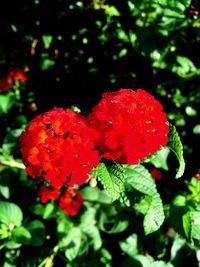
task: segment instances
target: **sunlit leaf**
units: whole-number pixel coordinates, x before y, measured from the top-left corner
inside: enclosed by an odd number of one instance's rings
[[[20,226],[22,222],[23,216],[21,209],[16,204],[8,202],[2,201],[0,201],[0,221],[1,221],[7,225],[10,226],[8,225]]]
[[[183,155],[183,147],[179,136],[177,131],[176,130],[175,126],[174,126],[170,124],[170,132],[168,134],[168,147],[173,151],[177,158],[179,162],[179,167],[178,171],[176,175],[176,178],[180,178],[183,174],[185,169],[185,163]]]
[[[122,191],[124,191],[124,171],[123,166],[113,163],[107,162],[107,164],[103,163],[100,163],[98,166],[96,170],[96,174],[99,180],[100,180],[104,187],[108,192],[111,196],[113,201],[119,198]]]
[[[152,179],[151,175],[146,168],[141,165],[128,165],[125,171],[126,181],[127,184],[142,193],[148,196],[148,202],[146,204],[144,212],[145,212],[144,217],[144,222],[143,222],[145,234],[149,234],[159,229],[162,224],[164,220],[164,213],[163,208],[162,201],[159,194],[156,189],[155,180]],[[148,203],[150,204],[147,206]]]
[[[44,243],[46,235],[45,224],[38,220],[33,220],[35,221],[31,221],[27,226],[27,228],[31,234],[31,239],[30,244],[35,247],[40,246]]]

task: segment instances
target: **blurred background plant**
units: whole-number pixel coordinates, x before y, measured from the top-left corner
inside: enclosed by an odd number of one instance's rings
[[[87,265],[108,266],[184,266],[188,263],[198,267],[200,261],[199,242],[200,238],[199,187],[198,170],[200,166],[199,156],[200,152],[199,140],[200,136],[200,61],[198,56],[200,49],[200,5],[198,0],[165,0],[123,1],[59,0],[46,2],[42,0],[13,1],[7,0],[1,8],[0,35],[0,140],[1,144],[0,155],[0,266],[7,267],[22,266],[26,267],[39,266],[67,266],[83,266]],[[172,154],[164,153],[152,163],[146,163],[154,178],[161,177],[155,181],[164,204],[166,219],[161,228],[153,234],[145,236],[142,226],[142,215],[137,212],[137,193],[133,201],[134,210],[125,207],[118,200],[113,204],[105,191],[85,185],[80,191],[84,200],[84,204],[79,214],[74,217],[68,216],[52,202],[42,205],[37,194],[38,183],[28,178],[21,160],[21,153],[18,138],[25,126],[37,115],[54,107],[68,107],[74,105],[87,114],[98,101],[102,92],[118,90],[120,88],[143,88],[160,100],[168,117],[169,122],[176,126],[183,144],[186,167],[184,176],[178,180],[173,180],[178,163]]]

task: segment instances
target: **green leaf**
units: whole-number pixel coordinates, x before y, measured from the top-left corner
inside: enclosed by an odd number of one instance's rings
[[[43,219],[48,219],[53,217],[54,215],[54,211],[55,207],[54,203],[50,202],[46,204],[45,207],[43,215]]]
[[[147,169],[143,166],[138,164],[139,165],[126,165],[125,172],[125,181],[135,189],[142,193],[147,195],[152,196],[156,193],[155,192],[157,193],[156,185],[154,179],[152,179],[151,175]]]
[[[175,266],[170,263],[167,263],[163,261],[156,261],[152,263],[148,266],[151,267],[172,267]]]
[[[61,212],[58,212],[56,217],[57,221],[57,231],[59,238],[60,236],[59,241],[59,247],[64,247],[65,245],[64,239],[66,238],[66,229],[68,229],[68,231],[74,227],[74,225],[70,217],[65,215],[67,214],[62,210],[58,210]]]
[[[145,167],[141,165],[128,165],[126,169],[125,168],[126,183],[133,188],[138,191],[150,197],[148,199],[149,204],[148,209],[145,205],[145,208],[146,212],[144,218],[144,222],[143,222],[145,234],[149,234],[159,229],[159,228],[162,224],[164,220],[164,214],[162,202],[159,194],[157,191],[156,187],[155,182],[152,178],[151,175]]]
[[[118,233],[122,232],[128,227],[129,223],[129,222],[126,216],[123,215],[123,213],[121,213],[113,206],[105,206],[101,211],[100,216],[98,220],[98,225],[101,231],[112,234],[114,233]]]
[[[29,207],[29,208],[33,214],[37,215],[42,217],[44,213],[45,209],[45,205],[43,205],[39,203],[40,204],[36,204]]]
[[[55,65],[55,61],[51,59],[47,58],[42,58],[41,61],[40,66],[42,71],[48,70],[49,68]]]
[[[16,243],[23,244],[29,244],[31,240],[31,234],[26,228],[21,226],[22,227],[19,227],[15,228],[12,232],[12,237]]]
[[[146,256],[140,254],[136,255],[135,255],[133,259],[136,261],[130,266],[145,267],[150,266],[151,262],[153,262],[153,260],[152,256],[148,255],[144,255]],[[138,264],[140,265],[135,265]]]
[[[8,113],[8,112],[12,107],[14,105],[15,99],[14,95],[11,91],[10,93],[8,93],[4,95],[0,95],[0,114],[3,113]]]
[[[113,201],[114,201],[120,197],[121,192],[125,191],[124,190],[124,170],[123,166],[116,164],[108,162],[106,163],[108,164],[102,163],[100,163],[96,169],[95,172],[98,178],[101,182],[104,187],[108,192],[111,196]]]
[[[54,211],[55,207],[54,203],[50,202],[45,205],[43,204],[36,204],[32,206],[30,206],[30,210],[35,214],[42,217],[44,219],[49,219],[55,216],[55,215]]]
[[[190,213],[191,217],[191,238],[193,238],[199,241],[200,239],[200,212],[192,212]]]
[[[196,108],[195,110],[193,107],[189,106],[188,105],[185,109],[186,114],[189,116],[196,116],[197,114]]]
[[[4,198],[8,199],[10,196],[11,191],[10,188],[9,184],[4,183],[7,182],[1,178],[5,178],[4,177],[0,177],[0,192]],[[8,180],[9,182],[9,179]]]
[[[112,261],[112,255],[106,248],[102,248],[100,251],[101,255],[101,261],[103,264],[103,266],[107,267],[111,267],[113,266]]]
[[[106,5],[105,12],[107,15],[112,16],[120,16],[120,14],[118,10],[117,10],[115,6],[110,6]]]
[[[144,218],[144,222],[143,222],[145,233],[148,234],[153,232],[159,229],[163,222],[165,217],[164,215],[162,201],[159,194],[157,193],[156,192],[154,196],[152,196],[152,201],[146,214]]]
[[[182,217],[188,212],[188,208],[187,205],[182,205],[182,203],[175,203],[178,201],[174,201],[176,202],[172,204],[174,205],[171,205],[169,215],[169,220],[171,227],[173,227],[175,231],[181,235],[181,236],[185,236],[185,231],[187,231],[185,228],[184,230],[183,219],[186,219]],[[187,227],[186,224],[185,227]]]
[[[149,208],[150,205],[152,201],[152,197],[147,195],[144,198],[143,196],[139,203],[135,203],[134,206],[134,207],[136,210],[144,215],[148,212]]]
[[[92,225],[87,225],[87,228],[85,225],[84,230],[82,227],[83,232],[88,236],[89,236],[92,241],[91,243],[92,243],[94,250],[99,250],[102,245],[102,241],[99,230],[96,226],[91,224]]]
[[[123,232],[128,226],[129,223],[128,220],[124,219],[119,219],[121,218],[116,219],[112,218],[107,218],[107,217],[104,213],[102,214],[101,215],[99,221],[99,226],[100,230],[101,230],[107,233],[111,233],[110,234]]]
[[[181,56],[177,56],[177,63],[180,65],[177,65],[173,66],[172,71],[178,74],[179,76],[184,77],[188,74],[192,72],[192,73],[197,71],[197,70],[194,64],[193,63],[189,58]]]
[[[65,247],[65,255],[69,261],[73,261],[78,255],[81,247],[82,233],[80,229],[81,228],[75,227],[71,229],[68,232],[64,241]]]
[[[178,206],[185,206],[186,204],[186,197],[181,195],[177,195],[174,199],[173,201],[173,205]]]
[[[177,262],[177,265],[174,266],[180,265],[179,264],[180,263],[180,259],[182,260],[183,255],[182,254],[182,250],[184,254],[186,251],[182,249],[184,248],[186,243],[186,239],[181,237],[182,236],[176,235],[175,236],[172,247],[171,248],[171,259],[170,257],[171,262],[175,263],[176,265]]]
[[[199,266],[200,264],[200,250],[198,249],[194,252],[196,252],[196,256],[198,263]]]
[[[178,171],[176,175],[176,178],[180,178],[183,174],[185,169],[185,162],[183,156],[183,147],[179,136],[174,125],[169,124],[170,128],[170,132],[168,134],[168,144],[167,146],[173,151],[177,158],[179,162],[179,167]]]
[[[85,228],[83,227],[87,227],[87,226],[92,224],[95,219],[96,214],[97,212],[95,208],[94,207],[90,207],[82,214],[80,219],[81,223],[80,227]]]
[[[168,9],[170,8],[166,8],[164,12],[164,17],[166,17],[165,20],[173,21],[173,20],[181,18],[184,18],[185,16],[181,11],[181,13],[171,9],[172,8]]]
[[[131,235],[125,240],[119,242],[120,248],[121,248],[123,252],[127,253],[130,257],[134,257],[137,253],[138,255],[138,239],[136,234],[133,234]]]
[[[16,205],[16,204],[8,202],[0,201],[0,221],[1,221],[7,225],[10,226],[8,225],[20,226],[22,222],[23,216],[21,209]]]
[[[160,168],[166,170],[167,172],[168,168],[167,162],[168,156],[170,151],[168,147],[161,147],[156,153],[151,155],[146,158],[143,162],[147,162],[153,164],[156,168]]]
[[[99,231],[99,230],[96,225],[96,215],[97,211],[96,207],[89,207],[81,216],[80,220],[81,220],[80,228],[91,240],[94,250],[98,250],[101,247],[102,243],[101,237]]]
[[[189,240],[191,237],[191,216],[190,212],[188,212],[182,216],[183,224],[183,228],[186,236]]]
[[[182,0],[183,5],[184,3],[185,8],[188,8],[191,4],[191,0]]]
[[[196,134],[200,134],[200,124],[197,124],[193,129],[193,133]]]
[[[194,177],[192,177],[191,181],[186,181],[187,187],[188,185],[188,189],[190,190],[192,194],[196,195],[200,195],[200,180],[199,180]]]
[[[17,267],[15,264],[7,261],[5,262],[4,263],[2,267]]]
[[[16,151],[16,147],[17,147],[19,141],[19,137],[21,134],[23,130],[24,129],[19,128],[19,129],[12,130],[8,132],[3,141],[3,145],[2,146],[3,150],[11,154],[15,151],[14,150]]]
[[[44,44],[44,48],[47,49],[49,48],[52,42],[53,38],[53,36],[49,35],[43,35],[42,38]]]
[[[98,187],[92,188],[88,186],[80,190],[80,192],[84,200],[85,201],[96,202],[104,204],[111,204],[112,202],[112,200],[110,196],[107,191],[103,190],[100,190]]]
[[[40,246],[44,243],[46,235],[45,225],[40,221],[39,220],[35,220],[31,222],[27,225],[27,228],[31,234],[31,238],[30,245],[35,246]]]
[[[119,55],[118,55],[120,58],[126,56],[128,52],[129,51],[125,48],[123,48],[119,53]]]

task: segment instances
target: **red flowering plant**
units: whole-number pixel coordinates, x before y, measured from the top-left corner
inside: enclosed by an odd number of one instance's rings
[[[60,198],[59,207],[63,209],[64,210],[66,214],[73,216],[77,214],[82,206],[83,204],[83,199],[80,193],[77,189],[71,188],[70,188],[64,192],[61,196]]]
[[[23,69],[17,68],[10,68],[8,72],[7,76],[0,79],[0,115],[8,113],[8,112],[13,106],[17,106],[20,111],[22,110],[21,95],[21,91],[25,89],[26,85],[27,78],[26,73],[30,70],[27,68]]]
[[[101,101],[94,107],[92,112],[88,118],[90,125],[100,132],[99,147],[100,152],[103,158],[114,160],[119,163],[137,164],[141,160],[145,159],[149,154],[153,154],[162,146],[166,146],[168,139],[167,134],[169,131],[169,127],[167,124],[167,119],[165,114],[162,110],[162,105],[151,95],[142,89],[138,89],[136,92],[131,90],[122,89],[113,93],[104,93]]]
[[[5,93],[9,91],[14,87],[15,87],[18,82],[23,83],[25,83],[27,80],[26,72],[28,72],[28,67],[27,69],[13,68],[11,69],[10,69],[6,77],[0,80],[0,93]]]
[[[41,185],[38,191],[38,194],[40,198],[41,202],[42,203],[46,203],[50,200],[57,200],[59,197],[60,193],[59,191],[60,187],[50,187],[50,186],[48,187],[44,185]]]
[[[86,119],[76,112],[69,109],[65,110],[60,108],[55,108],[36,117],[21,135],[20,139],[22,147],[22,156],[27,172],[32,178],[49,183],[49,187],[42,185],[40,188],[38,193],[42,203],[46,203],[49,200],[57,200],[60,196],[59,192],[61,186],[67,188],[76,185],[80,186],[88,179],[88,175],[91,170],[98,165],[100,159],[98,151],[95,147],[95,144],[98,137],[98,132],[90,127],[87,123]],[[78,190],[71,188],[63,194],[61,194],[59,206],[64,209],[67,214],[71,215],[75,215],[82,205],[82,199]],[[71,211],[70,205],[73,207]]]
[[[97,149],[95,149],[95,143],[99,133],[87,125],[86,119],[79,114],[69,109],[65,110],[58,108],[52,110],[36,117],[21,135],[20,139],[22,147],[22,157],[28,174],[34,178],[49,182],[53,186],[65,186],[69,187],[76,184],[81,185],[87,180],[88,174],[92,169],[92,168],[97,166],[99,162],[99,154]]]
[[[6,79],[9,83],[13,83],[17,81],[26,82],[27,80],[27,78],[25,74],[28,70],[29,69],[12,68],[14,69],[10,69]]]
[[[154,198],[161,199],[154,185],[151,173],[144,167],[143,163],[147,162],[151,162],[151,157],[168,145],[176,153],[181,164],[178,176],[183,172],[182,154],[181,150],[177,152],[174,145],[173,137],[181,145],[180,141],[174,127],[171,126],[171,131],[161,104],[154,97],[144,90],[140,89],[136,91],[129,89],[120,89],[119,91],[111,93],[105,93],[100,101],[93,109],[87,118],[72,110],[68,109],[55,108],[33,119],[31,123],[21,134],[20,139],[22,150],[22,158],[27,172],[31,177],[45,183],[49,183],[48,188],[42,185],[39,190],[39,195],[43,204],[51,200],[59,201],[59,207],[63,208],[66,213],[70,215],[76,215],[83,203],[81,195],[77,190],[77,186],[83,186],[88,180],[91,187],[98,185],[97,180],[101,181],[104,188],[111,196],[114,201],[118,199],[123,202],[127,193],[128,186],[130,191],[130,186],[144,194],[149,194]],[[159,206],[158,204],[155,223],[145,228],[145,232],[149,233],[156,230],[163,223],[164,215],[161,200]],[[149,184],[148,193],[142,187],[145,180],[147,189]],[[127,196],[124,205],[130,205]]]
[[[153,168],[150,173],[151,173],[151,175],[154,179],[158,180],[162,179],[162,174],[160,170],[156,168]]]
[[[71,216],[72,216],[76,215],[79,211],[83,204],[83,199],[80,193],[77,189],[73,188],[70,188],[61,193],[60,191],[60,187],[52,187],[50,186],[48,187],[44,185],[41,185],[39,189],[38,194],[40,197],[41,203],[46,203],[50,200],[54,200],[55,201],[59,199],[59,207],[65,211],[65,213]]]
[[[84,253],[83,246],[87,251],[91,245],[96,251],[102,247],[101,232],[112,233],[118,233],[129,229],[129,218],[135,218],[139,221],[142,215],[144,233],[146,235],[157,231],[163,223],[166,216],[161,195],[157,188],[161,174],[158,170],[167,169],[167,159],[171,149],[175,154],[179,162],[176,178],[182,176],[184,169],[184,164],[182,144],[174,126],[167,121],[167,117],[160,102],[147,92],[141,89],[134,91],[130,89],[121,89],[115,92],[104,93],[100,101],[87,116],[83,116],[78,108],[72,109],[54,108],[37,116],[25,127],[20,136],[20,140],[23,164],[10,158],[7,162],[2,156],[0,159],[4,167],[9,163],[11,167],[25,168],[26,172],[33,179],[29,179],[36,189],[37,199],[37,204],[30,207],[31,212],[42,217],[42,220],[54,219],[57,224],[58,242],[54,249],[65,253],[67,260],[72,261]],[[32,233],[31,222],[29,230],[29,223],[22,234],[27,235]],[[44,227],[42,222],[36,222],[39,228]],[[25,240],[26,244],[31,244],[31,239]],[[47,257],[45,263],[52,258]],[[22,229],[17,229],[17,233]]]

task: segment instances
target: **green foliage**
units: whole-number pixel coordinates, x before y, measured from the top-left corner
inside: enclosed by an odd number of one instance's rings
[[[168,135],[169,140],[168,141],[168,146],[175,154],[179,162],[179,167],[178,171],[176,175],[176,178],[180,178],[183,175],[185,167],[185,162],[183,156],[183,148],[182,144],[180,140],[180,138],[176,130],[175,126],[174,126],[170,124],[170,131]]]
[[[159,194],[156,188],[155,182],[152,178],[147,169],[146,169],[141,165],[131,165],[133,166],[128,166],[127,165],[125,177],[126,175],[126,184],[136,190],[150,197],[145,199],[145,204],[145,207],[143,202],[142,203],[142,208],[141,206],[137,206],[138,210],[143,211],[144,213],[144,222],[143,222],[145,234],[149,234],[159,229],[162,224],[164,220],[164,214],[162,202]]]
[[[151,163],[153,165],[157,168],[159,168],[163,169],[167,171],[168,170],[168,166],[167,161],[169,154],[170,151],[168,147],[161,147],[156,153],[149,156],[144,160],[142,161],[146,163]]]
[[[44,243],[46,235],[45,225],[40,221],[38,220],[33,220],[27,225],[27,229],[28,229],[31,235],[31,238],[29,244],[32,246],[40,246]]]
[[[124,191],[124,170],[123,166],[116,164],[114,164],[109,162],[103,163],[104,162],[100,163],[95,171],[95,174],[101,182],[106,190],[108,191],[111,196],[113,201],[119,198],[120,197],[120,193]]]
[[[21,209],[16,204],[7,202],[5,201],[1,201],[0,204],[0,219],[1,223],[5,224],[9,227],[11,224],[13,228],[15,226],[20,226],[22,222],[23,216]]]
[[[0,95],[0,114],[4,114],[8,113],[10,109],[11,109],[15,102],[14,94],[11,92],[5,95]]]

